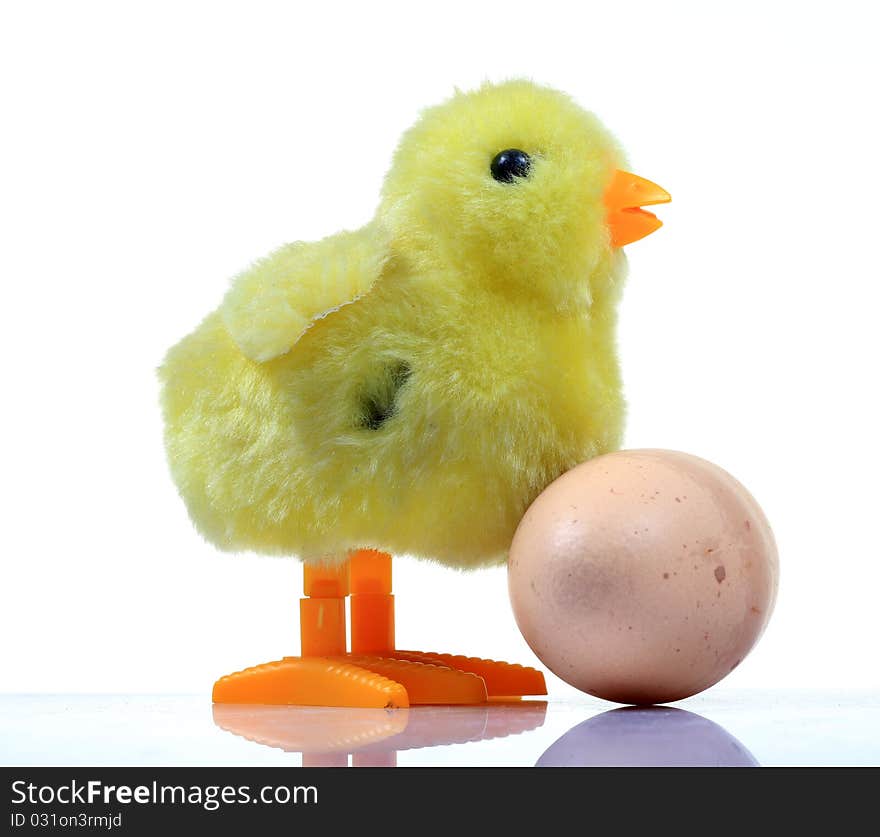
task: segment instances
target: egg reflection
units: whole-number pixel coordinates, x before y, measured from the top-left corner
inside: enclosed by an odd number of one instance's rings
[[[746,747],[720,725],[692,712],[670,707],[626,707],[612,710],[593,717],[572,728],[549,747],[536,763],[537,767],[642,766],[756,767],[760,765]]]

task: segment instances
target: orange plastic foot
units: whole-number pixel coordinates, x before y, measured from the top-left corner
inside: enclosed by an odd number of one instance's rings
[[[471,657],[430,652],[417,652],[396,650],[392,653],[395,659],[427,663],[449,667],[462,672],[466,672],[479,676],[485,683],[487,694],[490,698],[547,695],[544,674],[533,668],[504,662]]]
[[[407,708],[410,703],[405,686],[369,668],[354,665],[342,659],[287,657],[279,661],[270,662],[222,677],[214,684],[213,699],[214,703],[332,706],[375,708]]]
[[[354,665],[396,682],[405,688],[411,705],[439,704],[446,705],[469,705],[486,703],[488,697],[484,681],[477,675],[432,662],[412,661],[375,656],[357,655],[351,654],[342,659]]]

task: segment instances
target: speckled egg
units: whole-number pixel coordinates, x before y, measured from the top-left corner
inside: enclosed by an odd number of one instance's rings
[[[512,607],[523,636],[542,662],[560,678],[588,694],[623,703],[644,704],[669,702],[693,695],[717,683],[743,661],[766,627],[774,605],[778,583],[778,556],[770,525],[756,501],[741,484],[719,466],[686,453],[664,450],[633,450],[608,454],[581,464],[557,479],[531,505],[517,529],[510,551],[508,575]]]

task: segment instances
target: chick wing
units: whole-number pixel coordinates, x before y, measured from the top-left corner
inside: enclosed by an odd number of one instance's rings
[[[377,224],[369,224],[356,231],[344,231],[316,242],[296,242],[285,245],[254,264],[235,278],[221,305],[223,322],[242,353],[251,360],[265,362],[287,353],[316,321],[364,296],[376,283],[388,259],[387,241]]]

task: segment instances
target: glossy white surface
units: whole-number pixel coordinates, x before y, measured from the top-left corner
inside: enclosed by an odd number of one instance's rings
[[[670,707],[625,710],[597,700],[536,702],[478,707],[423,707],[399,711],[277,707],[213,707],[204,696],[7,695],[0,697],[0,762],[6,765],[266,765],[336,764],[420,766],[565,765],[880,765],[880,693],[873,691],[752,691],[720,689]]]

